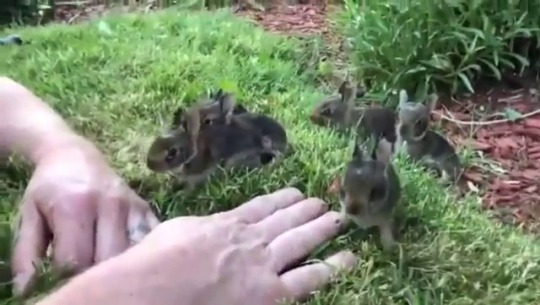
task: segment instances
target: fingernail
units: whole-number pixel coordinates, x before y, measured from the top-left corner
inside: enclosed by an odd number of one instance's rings
[[[349,271],[354,267],[356,266],[358,262],[358,258],[353,252],[348,250],[344,250],[337,253],[333,255],[327,259],[327,263],[328,263],[334,266],[339,269],[343,269],[344,270]]]
[[[299,189],[292,187],[288,187],[276,191],[276,193],[281,192],[285,193],[286,195],[291,197],[298,198],[298,200],[300,200],[304,199],[305,196],[304,195]]]

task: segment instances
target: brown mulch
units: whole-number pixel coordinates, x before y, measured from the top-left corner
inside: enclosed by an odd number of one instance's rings
[[[289,35],[324,34],[328,33],[328,28],[326,24],[326,9],[318,5],[308,5],[281,6],[268,9],[264,11],[245,10],[237,12],[237,15],[248,18],[262,27],[267,31]]]
[[[446,101],[445,105],[434,114],[434,120],[440,122],[453,141],[459,147],[467,146],[477,151],[481,151],[488,160],[483,164],[472,164],[465,172],[465,178],[475,186],[481,189],[483,207],[494,212],[503,222],[522,226],[529,231],[540,233],[540,193],[538,192],[540,183],[540,114],[526,115],[540,108],[537,95],[530,93],[529,89],[509,90],[500,89],[477,94],[451,102]],[[509,108],[529,117],[512,121],[502,114]],[[497,168],[490,168],[489,159],[495,162]],[[474,122],[479,124],[467,124],[462,122]],[[447,118],[442,118],[441,114]]]

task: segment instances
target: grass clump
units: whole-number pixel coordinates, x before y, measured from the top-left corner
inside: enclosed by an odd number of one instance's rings
[[[254,196],[286,186],[296,186],[308,195],[325,198],[337,209],[337,201],[326,196],[327,184],[341,169],[351,153],[349,142],[328,130],[312,126],[307,119],[312,106],[324,93],[313,86],[314,77],[302,73],[301,49],[296,41],[265,33],[260,29],[235,19],[226,12],[200,13],[169,10],[155,14],[116,16],[72,26],[56,25],[40,28],[23,28],[18,32],[33,43],[21,48],[0,48],[0,71],[23,83],[48,101],[80,132],[94,141],[108,156],[112,165],[129,181],[138,181],[144,197],[156,204],[162,213],[170,217],[192,214],[207,214],[231,208]],[[389,258],[382,254],[373,241],[361,241],[346,235],[334,240],[317,254],[346,246],[358,252],[363,259],[355,273],[339,280],[334,287],[316,294],[309,304],[521,304],[532,304],[539,299],[540,271],[536,258],[540,255],[540,248],[515,231],[492,224],[478,211],[475,197],[458,202],[431,177],[402,159],[396,164],[404,189],[404,200],[411,215],[420,217],[422,223],[410,229],[404,237],[403,254],[400,258]],[[240,102],[249,108],[273,116],[285,125],[297,152],[280,164],[250,173],[229,174],[213,180],[190,197],[171,187],[171,180],[148,171],[144,164],[145,153],[149,143],[178,105],[189,103],[207,89],[222,85],[235,92]],[[8,193],[0,193],[0,199],[7,221],[22,193],[25,178],[14,176],[8,185]]]
[[[434,90],[448,90],[452,93],[459,91],[474,91],[475,83],[482,78],[500,80],[503,74],[509,72],[521,72],[526,68],[531,68],[537,71],[540,63],[537,50],[540,34],[540,3],[528,0],[510,1],[489,1],[485,0],[469,1],[462,0],[442,1],[410,1],[345,0],[346,8],[340,16],[340,23],[352,42],[352,59],[360,75],[364,80],[372,82],[386,91],[401,88],[408,90],[413,97],[422,98]]]

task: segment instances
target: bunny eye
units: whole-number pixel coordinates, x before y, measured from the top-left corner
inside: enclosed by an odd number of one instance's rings
[[[205,118],[203,121],[203,124],[206,125],[211,125],[213,122],[213,120],[209,118]]]
[[[414,126],[414,130],[416,135],[423,133],[428,127],[427,120],[422,119],[418,119],[415,123]]]
[[[175,148],[172,148],[167,151],[167,156],[166,154],[165,160],[169,162],[170,160],[171,162],[173,158],[177,156],[178,152],[179,151]]]
[[[325,108],[321,111],[321,115],[327,116],[331,115],[331,111],[332,112],[330,108]]]

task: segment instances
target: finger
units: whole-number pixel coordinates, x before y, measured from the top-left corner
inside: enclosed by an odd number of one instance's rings
[[[151,230],[152,230],[156,227],[161,223],[158,217],[150,210],[146,212],[146,220]]]
[[[275,270],[279,273],[290,264],[308,255],[318,246],[339,233],[340,230],[345,222],[343,215],[334,211],[326,213],[318,218],[301,226],[288,231],[274,239],[268,246],[271,254]]]
[[[122,252],[128,248],[130,244],[128,237],[127,225],[130,205],[115,201],[106,201],[99,205],[96,227],[96,235],[95,254],[94,259],[95,263],[101,262]]]
[[[53,262],[54,266],[58,271],[72,273],[79,273],[92,265],[94,257],[94,244],[96,212],[94,205],[89,202],[90,198],[78,196],[74,196],[71,198],[63,198],[67,202],[60,202],[50,205],[55,207],[51,211],[52,214],[49,220],[49,225],[52,229],[54,237],[53,244],[53,251],[54,255]]]
[[[348,271],[357,265],[358,259],[351,251],[342,251],[329,257],[324,262],[311,264],[299,267],[283,274],[280,278],[290,293],[291,298],[296,301],[304,301],[313,292],[321,288],[330,282],[334,276],[343,271]]]
[[[138,196],[139,195],[134,194],[134,197],[133,202],[140,207],[141,210],[144,211],[145,216],[145,220],[147,224],[150,229],[151,230],[158,226],[161,222],[158,217],[157,215],[158,213],[157,209],[153,209],[151,205],[147,202]]]
[[[45,256],[46,250],[50,240],[51,235],[47,228],[42,216],[33,202],[27,201],[21,203],[21,213],[18,220],[19,221],[18,228],[15,228],[14,235],[14,245],[12,255],[12,272],[14,276],[13,283],[13,294],[16,296],[26,296],[33,287],[35,281],[36,271],[35,265]]]
[[[271,242],[278,236],[289,230],[290,230],[320,216],[327,211],[327,207],[322,200],[315,198],[309,198],[285,209],[279,210],[270,216],[253,225],[263,232],[264,232],[265,242]]]
[[[251,223],[255,223],[267,217],[280,209],[282,209],[292,205],[304,199],[304,195],[296,188],[285,188],[266,195],[258,196],[238,207],[230,211],[219,213],[214,216],[220,217],[230,217],[249,224]]]
[[[148,221],[148,216],[149,208],[142,207],[137,205],[133,205],[135,206],[131,206],[128,217],[127,226],[128,238],[131,246],[138,243],[152,230],[154,223],[150,224]]]

